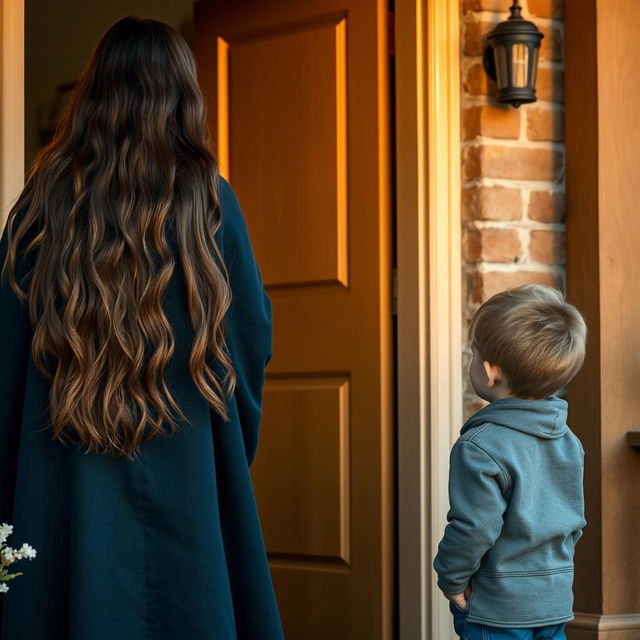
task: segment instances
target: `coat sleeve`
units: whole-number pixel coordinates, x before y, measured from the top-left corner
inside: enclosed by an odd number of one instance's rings
[[[448,522],[433,565],[438,575],[438,586],[444,593],[452,595],[463,593],[472,575],[478,570],[483,556],[495,543],[503,527],[503,515],[507,506],[503,493],[506,488],[507,479],[495,460],[479,446],[470,441],[460,440],[452,448],[450,460],[449,493],[450,509],[447,515]]]
[[[256,262],[246,223],[235,193],[230,185],[224,178],[220,177],[220,201],[222,213],[222,224],[218,232],[221,236],[221,248],[224,261],[228,271],[231,291],[231,304],[226,316],[227,326],[227,344],[236,375],[235,397],[244,441],[248,465],[252,465],[257,450],[262,407],[262,394],[265,377],[265,368],[272,356],[272,311],[271,302],[264,288],[260,271]]]
[[[27,302],[20,299],[11,288],[8,279],[8,268],[0,277],[0,350],[1,356],[0,379],[0,523],[5,522],[11,524],[16,470],[25,385],[32,335]],[[7,228],[5,224],[0,242],[0,271],[4,265],[8,246]],[[24,290],[26,285],[20,282],[26,271],[25,265],[18,254],[16,261],[16,278]],[[17,217],[13,228],[17,228]]]

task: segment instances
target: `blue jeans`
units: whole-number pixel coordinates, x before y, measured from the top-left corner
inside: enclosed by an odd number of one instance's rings
[[[461,640],[567,640],[564,631],[564,623],[542,627],[520,628],[503,628],[474,623],[466,621],[466,612],[449,600],[450,610],[454,619],[454,630]]]

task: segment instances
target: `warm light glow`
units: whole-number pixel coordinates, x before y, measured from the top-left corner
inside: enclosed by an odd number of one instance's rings
[[[514,43],[512,49],[512,81],[514,87],[527,87],[527,74],[529,55],[529,50],[527,44],[523,43]]]
[[[217,37],[217,82],[218,94],[217,107],[218,111],[217,126],[217,141],[216,151],[218,159],[219,173],[228,180],[231,180],[229,162],[229,140],[228,136],[229,128],[229,47],[228,42],[221,37]]]

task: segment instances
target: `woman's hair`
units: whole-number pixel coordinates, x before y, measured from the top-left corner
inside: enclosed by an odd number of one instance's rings
[[[581,368],[585,357],[587,329],[584,319],[576,307],[566,302],[561,290],[533,283],[505,290],[491,297],[479,307],[470,324],[469,337],[483,359],[502,368],[507,378],[511,392],[517,396],[528,398],[544,398],[555,393],[568,384]]]
[[[217,193],[219,178],[216,160],[210,151],[205,105],[197,80],[195,61],[186,40],[168,24],[130,15],[113,24],[100,40],[56,125],[53,137],[38,153],[26,177],[24,190],[10,211],[7,224],[8,252],[2,275],[8,267],[11,286],[28,304],[33,331],[32,356],[39,371],[52,381],[50,400],[52,436],[66,444],[74,432],[88,452],[133,458],[141,443],[163,433],[165,420],[173,432],[178,426],[170,408],[186,419],[163,379],[174,350],[174,334],[162,307],[163,294],[177,263],[167,238],[168,229],[175,238],[187,288],[188,311],[194,335],[189,367],[193,380],[214,411],[227,420],[226,402],[235,385],[235,375],[225,343],[225,315],[230,303],[228,276],[214,236],[222,221]],[[16,258],[21,241],[27,255],[35,250],[27,293],[16,282]],[[48,371],[48,358],[54,359],[53,371]]]

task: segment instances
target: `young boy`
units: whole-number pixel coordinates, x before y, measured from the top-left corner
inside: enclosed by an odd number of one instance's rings
[[[565,639],[564,624],[573,618],[573,550],[584,526],[583,473],[584,451],[582,445],[566,424],[567,402],[554,394],[570,381],[583,365],[587,329],[581,314],[555,289],[538,285],[526,285],[495,294],[478,309],[469,328],[473,356],[468,372],[476,394],[490,403],[473,415],[463,426],[451,452],[450,462],[448,522],[433,565],[438,575],[438,585],[450,602],[455,630],[462,640],[501,639],[553,640]]]

